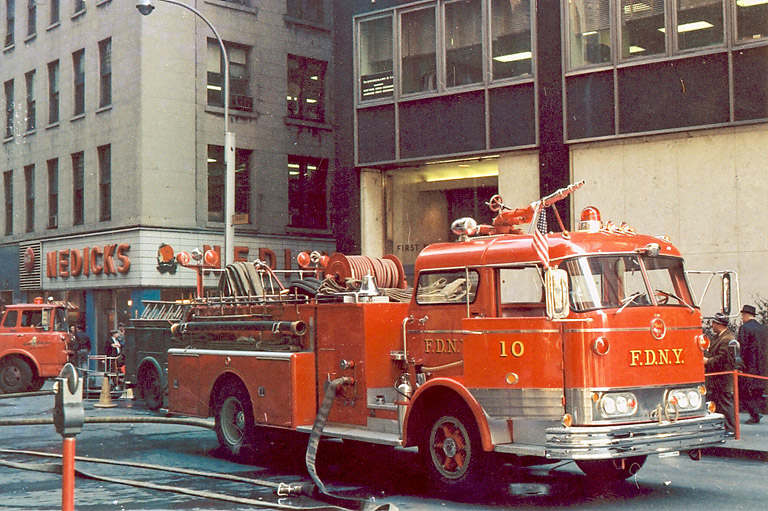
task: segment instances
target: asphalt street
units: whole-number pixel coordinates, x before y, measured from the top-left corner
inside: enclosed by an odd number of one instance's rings
[[[387,504],[390,510],[491,510],[504,509],[641,510],[652,509],[763,510],[768,496],[768,463],[760,461],[759,448],[767,441],[768,425],[742,427],[742,440],[731,442],[697,462],[685,455],[650,458],[639,474],[621,483],[607,484],[588,478],[570,462],[523,470],[506,467],[501,473],[489,474],[489,485],[467,495],[440,496],[428,492],[411,453],[382,448],[328,442],[321,445],[319,456],[320,476],[332,492],[368,502],[341,502],[346,508],[373,508]],[[207,428],[169,424],[136,423],[86,424],[77,438],[78,470],[110,481],[79,477],[76,481],[75,500],[77,510],[176,510],[259,509],[254,504],[272,503],[281,506],[310,506],[328,509],[328,502],[304,497],[278,498],[270,488],[243,482],[132,467],[86,462],[97,458],[198,470],[205,474],[216,474],[260,480],[269,484],[310,482],[304,464],[304,437],[274,437],[271,444],[240,463],[227,459],[218,451],[215,433]],[[61,476],[0,465],[0,510],[53,510],[61,507]],[[56,464],[58,459],[33,456],[20,450],[56,455],[61,452],[61,439],[52,425],[0,427],[0,461],[26,464]],[[53,396],[0,399],[0,419],[46,419],[52,416]],[[115,408],[95,409],[91,400],[86,402],[86,417],[129,417],[135,421],[158,416],[133,401],[118,398]],[[127,480],[244,499],[234,502],[158,489],[129,486]]]

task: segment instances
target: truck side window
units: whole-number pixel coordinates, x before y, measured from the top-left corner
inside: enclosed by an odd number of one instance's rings
[[[6,315],[4,321],[3,326],[8,327],[16,327],[18,318],[18,311],[14,310],[9,310]]]
[[[20,327],[35,327],[41,325],[42,321],[42,311],[23,311],[22,314]]]
[[[461,303],[474,302],[479,278],[478,272],[472,270],[468,271],[462,270],[447,271],[428,273],[422,273],[419,277],[416,296],[417,303],[422,304]]]
[[[539,268],[535,266],[527,266],[516,268],[503,268],[499,270],[498,278],[499,288],[499,296],[502,316],[510,317],[519,316],[537,316],[545,314],[545,297],[542,276]]]

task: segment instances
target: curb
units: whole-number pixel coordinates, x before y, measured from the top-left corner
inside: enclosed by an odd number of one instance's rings
[[[755,461],[768,462],[768,452],[732,446],[716,446],[702,449],[702,454],[706,456],[721,457],[738,459]]]

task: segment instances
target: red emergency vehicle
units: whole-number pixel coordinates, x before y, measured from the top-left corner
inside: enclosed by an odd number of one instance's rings
[[[31,304],[13,304],[5,307],[0,324],[0,392],[11,393],[40,390],[46,379],[59,376],[61,370],[72,353],[72,337],[67,330],[67,306],[60,302],[45,302],[41,297]]]
[[[499,459],[528,466],[572,459],[586,473],[604,479],[623,479],[635,473],[650,455],[687,451],[696,460],[703,447],[724,441],[723,419],[707,401],[702,354],[709,344],[702,332],[702,318],[687,281],[681,254],[667,239],[635,233],[631,228],[601,223],[597,209],[587,208],[578,231],[522,233],[519,223],[536,223],[541,210],[571,192],[569,188],[524,208],[509,210],[497,196],[489,203],[498,214],[492,226],[478,226],[469,218],[453,223],[459,241],[428,246],[417,256],[413,289],[407,289],[401,265],[392,255],[382,259],[334,254],[324,267],[324,281],[305,279],[284,288],[269,285],[271,274],[261,262],[231,264],[221,278],[219,298],[198,299],[184,320],[174,326],[175,346],[168,353],[169,412],[203,417],[214,416],[219,442],[234,454],[270,428],[310,432],[322,410],[327,387],[336,393],[326,422],[321,423],[323,436],[402,447],[416,446],[432,481],[444,488],[464,488],[492,475],[488,466]]]

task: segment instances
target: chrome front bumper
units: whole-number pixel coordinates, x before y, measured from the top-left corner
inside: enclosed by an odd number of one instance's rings
[[[552,459],[566,459],[579,460],[617,458],[631,456],[657,454],[668,452],[693,450],[725,442],[724,418],[722,414],[712,413],[703,417],[690,419],[681,419],[675,422],[633,424],[587,427],[559,427],[546,429],[546,457]]]

